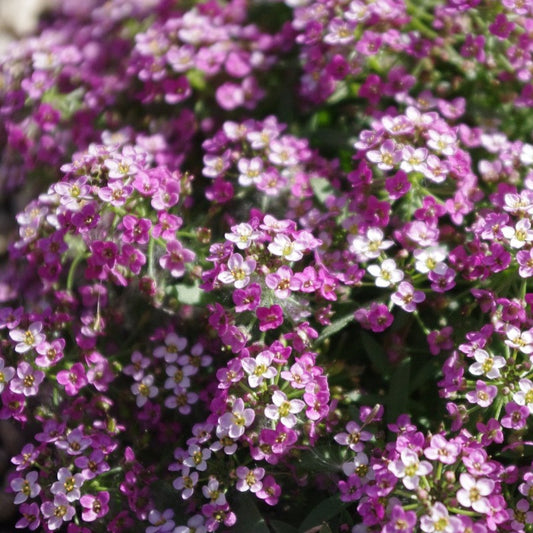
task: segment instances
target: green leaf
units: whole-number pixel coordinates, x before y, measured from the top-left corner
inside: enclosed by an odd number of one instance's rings
[[[179,285],[175,286],[178,302],[186,305],[196,305],[200,303],[201,297],[203,292],[197,284],[192,286],[184,285]]]
[[[333,194],[334,190],[330,182],[326,178],[316,177],[312,177],[310,180],[311,187],[317,199],[323,204],[328,197]]]
[[[233,532],[238,533],[249,533],[253,531],[255,533],[270,533],[270,530],[260,513],[255,503],[254,498],[247,494],[242,494],[237,497],[235,501],[236,504],[235,511],[237,518],[237,522],[232,529]]]
[[[406,358],[400,363],[392,376],[390,384],[389,393],[386,400],[386,404],[387,422],[394,422],[401,413],[407,412],[411,366],[410,358]]]
[[[334,321],[326,327],[325,327],[320,336],[320,341],[342,330],[349,323],[354,320],[354,316],[352,312],[350,314],[340,318]]]
[[[324,500],[315,507],[303,521],[299,528],[299,533],[304,533],[314,527],[323,525],[323,523],[335,517],[345,508],[346,504],[340,500],[336,494]]]
[[[418,371],[410,381],[409,388],[411,392],[414,392],[431,379],[435,379],[434,378],[438,371],[437,366],[434,360],[430,360],[430,361],[423,365],[421,365]]]
[[[190,69],[186,75],[188,80],[192,88],[199,91],[203,91],[206,89],[207,85],[204,73],[200,70],[196,69]]]
[[[382,346],[369,334],[363,331],[362,330],[361,335],[362,343],[366,353],[374,368],[381,376],[385,376],[389,367],[388,358]]]
[[[298,533],[298,529],[291,525],[285,522],[276,520],[270,520],[269,524],[273,533]]]

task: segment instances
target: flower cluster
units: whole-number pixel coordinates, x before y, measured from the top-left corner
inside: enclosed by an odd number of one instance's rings
[[[533,114],[533,9],[520,0],[399,0],[215,0],[176,2],[165,0],[65,0],[50,10],[36,35],[9,48],[0,65],[0,194],[15,212],[5,233],[9,249],[0,258],[0,419],[21,426],[25,440],[6,475],[5,486],[19,512],[11,526],[28,531],[181,533],[224,531],[350,531],[354,533],[533,531],[533,436],[529,417],[533,415]]]

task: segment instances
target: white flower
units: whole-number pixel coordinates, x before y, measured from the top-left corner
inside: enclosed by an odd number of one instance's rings
[[[238,161],[237,166],[240,173],[238,179],[239,184],[245,186],[250,185],[259,181],[263,173],[263,164],[262,159],[258,157],[254,157],[251,160],[243,158]]]
[[[511,325],[507,327],[506,332],[507,339],[504,341],[506,345],[518,350],[525,354],[529,354],[533,353],[533,335],[531,330],[522,331],[517,327]]]
[[[462,487],[457,493],[457,500],[462,506],[467,508],[472,507],[477,513],[488,513],[491,507],[489,500],[485,497],[492,493],[494,489],[494,481],[487,478],[475,478],[470,474],[462,472],[459,479]]]
[[[527,406],[531,414],[533,414],[533,382],[530,380],[525,378],[519,380],[519,391],[513,394],[513,399],[515,403],[521,406]]]
[[[367,269],[370,274],[376,278],[375,283],[377,287],[388,287],[392,285],[395,285],[403,279],[404,275],[403,271],[397,268],[394,259],[386,259],[380,265],[374,264],[368,266]]]
[[[206,448],[202,448],[196,444],[189,446],[188,451],[189,456],[183,460],[183,464],[190,468],[194,468],[199,471],[205,471],[207,468],[207,461],[211,457],[212,453],[210,449]]]
[[[35,498],[41,491],[41,486],[37,483],[38,477],[38,471],[29,471],[24,478],[21,477],[13,479],[10,484],[13,491],[17,493],[14,499],[14,503],[18,505],[24,502],[29,498]]]
[[[140,382],[134,383],[131,387],[131,391],[136,397],[136,403],[138,407],[142,407],[146,402],[149,398],[153,398],[157,395],[158,391],[157,387],[153,385],[154,379],[153,375],[149,374],[143,378]]]
[[[53,495],[64,494],[69,502],[73,502],[80,499],[81,495],[80,489],[84,481],[84,478],[82,474],[72,474],[68,468],[63,467],[58,470],[57,477],[58,481],[53,483],[50,489]]]
[[[429,139],[427,142],[427,146],[432,149],[447,156],[451,156],[455,153],[457,149],[456,144],[456,135],[452,131],[445,133],[440,133],[435,130],[431,129],[428,131]]]
[[[280,256],[290,261],[297,261],[303,257],[302,251],[304,247],[301,243],[294,241],[294,242],[286,235],[282,233],[275,234],[275,236],[273,241],[268,245],[268,250],[274,255]]]
[[[447,255],[447,251],[445,247],[439,246],[431,246],[421,249],[416,249],[413,251],[413,255],[416,260],[415,265],[415,269],[419,272],[424,274],[434,270],[439,264],[443,263]]]
[[[464,531],[464,526],[460,519],[454,516],[449,516],[448,510],[445,505],[440,502],[436,502],[430,510],[430,515],[422,515],[420,522],[420,528],[423,532],[428,533],[438,532],[441,533],[459,533],[460,531]]]
[[[6,384],[12,379],[15,374],[15,369],[12,367],[4,367],[5,363],[4,359],[0,357],[0,393],[2,392]]]
[[[379,228],[371,227],[367,229],[366,235],[358,235],[354,237],[350,244],[350,251],[355,254],[361,256],[363,260],[373,259],[378,258],[382,251],[387,249],[393,245],[393,241],[384,239],[383,231]]]
[[[194,488],[197,483],[199,478],[199,474],[195,471],[191,472],[189,468],[185,466],[181,472],[181,476],[175,479],[173,483],[173,486],[176,490],[181,491],[181,496],[184,500],[188,499],[192,496],[194,492]]]
[[[234,243],[238,248],[242,250],[247,248],[256,240],[261,236],[260,232],[254,230],[250,224],[246,223],[241,223],[231,227],[231,233],[226,233],[225,238],[229,241]]]
[[[280,391],[275,391],[272,396],[273,404],[269,404],[265,409],[265,416],[270,419],[275,420],[280,419],[283,424],[288,428],[294,427],[297,423],[297,419],[295,415],[305,408],[305,403],[301,400],[296,399],[288,400],[286,394]]]
[[[505,367],[505,359],[500,356],[490,356],[487,351],[480,349],[476,349],[473,354],[476,362],[469,367],[469,371],[474,375],[485,375],[491,379],[499,378],[501,374],[499,369]]]
[[[531,222],[525,218],[519,220],[516,224],[514,228],[511,226],[506,226],[502,227],[501,231],[504,236],[508,240],[511,247],[518,249],[533,241],[533,230],[531,230]]]

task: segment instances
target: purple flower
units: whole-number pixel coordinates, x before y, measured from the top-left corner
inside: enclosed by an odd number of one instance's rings
[[[64,386],[66,394],[70,396],[75,396],[79,391],[82,388],[88,383],[84,365],[78,362],[73,365],[69,370],[64,370],[57,373],[57,382]]]

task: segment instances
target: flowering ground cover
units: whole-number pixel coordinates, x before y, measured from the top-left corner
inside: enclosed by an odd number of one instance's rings
[[[24,429],[25,445],[12,459],[6,488],[20,511],[14,528],[33,531],[178,533],[224,531],[268,533],[533,532],[533,364],[533,4],[522,0],[86,0],[64,0],[43,18],[38,35],[15,43],[2,58],[0,69],[0,196],[4,210],[24,203],[3,233],[9,248],[0,261],[0,418]]]

